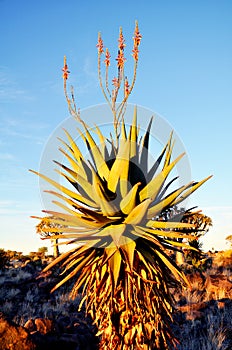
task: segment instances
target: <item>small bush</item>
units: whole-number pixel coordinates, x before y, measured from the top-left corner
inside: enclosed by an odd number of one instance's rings
[[[4,249],[0,249],[0,270],[4,269],[9,263],[10,259],[7,253]]]

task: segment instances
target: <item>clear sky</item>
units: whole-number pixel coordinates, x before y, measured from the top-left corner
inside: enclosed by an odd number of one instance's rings
[[[74,85],[78,107],[82,109],[105,102],[98,86],[96,42],[100,30],[105,43],[111,50],[112,57],[115,54],[119,27],[123,27],[124,35],[128,44],[128,68],[132,62],[130,51],[135,19],[139,20],[139,26],[143,37],[140,49],[140,57],[137,82],[129,102],[144,106],[161,115],[171,124],[181,138],[190,158],[193,180],[199,180],[211,174],[215,176],[195,193],[191,201],[192,205],[196,205],[212,218],[214,225],[205,238],[205,249],[223,249],[225,245],[225,237],[232,233],[232,167],[231,163],[232,139],[232,4],[231,0],[179,1],[166,0],[142,1],[119,1],[42,0],[38,1],[18,0],[0,0],[0,39],[1,45],[0,68],[0,232],[0,248],[19,250],[25,252],[34,251],[44,244],[35,233],[35,222],[29,215],[39,215],[42,208],[37,177],[28,172],[28,168],[39,169],[40,159],[46,142],[56,127],[68,117],[67,106],[63,95],[62,74],[63,56],[66,55],[71,73],[69,82]]]

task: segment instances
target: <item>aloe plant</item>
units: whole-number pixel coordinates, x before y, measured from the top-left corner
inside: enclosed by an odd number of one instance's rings
[[[137,119],[137,110],[135,106],[131,126],[127,126],[123,118],[128,97],[131,93],[135,82],[138,58],[138,47],[142,38],[136,22],[133,48],[134,68],[134,75],[130,86],[124,74],[124,53],[125,41],[120,28],[118,51],[118,77],[113,79],[114,89],[110,93],[108,79],[108,71],[110,56],[108,49],[105,50],[106,81],[104,88],[101,72],[101,57],[103,53],[103,42],[99,34],[98,41],[98,61],[100,85],[113,113],[114,137],[110,136],[106,137],[98,126],[91,129],[85,124],[76,108],[73,92],[70,99],[67,93],[66,84],[69,73],[65,57],[63,72],[65,94],[70,111],[81,125],[83,129],[79,133],[90,155],[89,160],[84,156],[80,146],[74,141],[74,137],[66,130],[66,141],[61,141],[64,146],[61,150],[69,165],[57,162],[61,176],[66,179],[69,186],[56,182],[45,175],[35,172],[57,190],[46,191],[57,198],[54,202],[62,211],[45,210],[48,224],[42,231],[52,233],[52,226],[56,223],[55,232],[59,232],[59,224],[61,234],[55,237],[77,245],[47,266],[44,271],[51,269],[57,264],[61,264],[63,270],[60,282],[52,289],[55,290],[70,279],[76,279],[70,296],[75,298],[81,287],[83,291],[83,297],[80,307],[85,303],[86,311],[92,318],[97,327],[100,338],[100,349],[169,349],[177,343],[172,334],[170,328],[174,303],[170,288],[180,284],[188,286],[188,280],[182,271],[169,256],[168,251],[191,246],[177,239],[190,240],[195,229],[193,224],[181,222],[174,217],[169,221],[164,215],[167,210],[180,204],[209,178],[196,182],[191,182],[170,192],[169,188],[173,181],[169,176],[184,154],[180,154],[177,158],[172,159],[174,142],[172,134],[154,164],[149,164],[148,156],[151,126],[153,122],[152,117],[148,124],[147,129],[141,137]],[[116,102],[121,86],[124,90],[123,102],[118,106]]]

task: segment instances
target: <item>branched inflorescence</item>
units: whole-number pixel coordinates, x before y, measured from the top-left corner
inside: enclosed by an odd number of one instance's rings
[[[136,78],[139,54],[139,47],[142,36],[139,31],[138,22],[136,21],[133,39],[133,43],[132,56],[134,60],[134,64],[133,77],[130,85],[128,79],[128,78],[125,74],[125,65],[126,59],[124,54],[124,50],[126,46],[121,26],[120,28],[118,42],[118,53],[116,58],[117,64],[117,75],[113,78],[111,83],[114,88],[110,89],[109,74],[109,68],[111,64],[111,55],[108,48],[104,48],[103,40],[99,31],[97,45],[96,45],[98,53],[98,76],[101,89],[106,100],[109,105],[113,115],[114,126],[116,134],[116,139],[118,136],[120,123],[124,115],[128,98],[132,92],[135,84]],[[71,85],[71,98],[69,98],[67,91],[67,81],[70,72],[68,68],[65,55],[64,59],[63,76],[65,97],[67,101],[70,113],[81,122],[80,111],[76,107],[73,88]],[[123,95],[121,103],[117,104],[117,98],[118,100],[120,89]],[[103,79],[102,64],[104,64],[105,72]],[[104,54],[104,60],[101,58]]]

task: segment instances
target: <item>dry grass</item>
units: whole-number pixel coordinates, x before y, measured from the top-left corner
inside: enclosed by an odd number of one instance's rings
[[[181,317],[177,318],[180,322],[174,328],[180,341],[178,350],[232,350],[232,287],[230,290],[231,274],[231,269],[226,265],[222,263],[219,267],[214,264],[212,268],[202,273],[202,281],[196,276],[192,283],[192,290],[185,290],[176,296],[177,304],[181,302],[180,310],[182,311]],[[212,278],[211,282],[209,284],[209,278]]]
[[[232,350],[232,298],[231,291],[225,289],[217,280],[214,276],[220,276],[225,279],[228,283],[232,282],[231,275],[231,268],[227,265],[218,267],[214,264],[211,268],[202,273],[202,280],[197,279],[201,275],[196,273],[191,275],[197,277],[192,279],[192,290],[187,289],[180,292],[175,292],[175,297],[180,310],[176,313],[174,318],[176,322],[173,327],[174,333],[181,343],[177,346],[177,350]],[[0,311],[20,325],[24,325],[28,319],[43,318],[57,319],[63,317],[74,315],[77,311],[80,299],[78,296],[75,300],[68,300],[69,289],[60,289],[50,296],[49,292],[45,293],[39,281],[29,282],[34,279],[32,274],[20,268],[16,269],[12,268],[0,273]],[[214,277],[216,287],[212,294],[211,286],[207,281],[208,276]],[[49,284],[52,278],[48,277],[44,280]]]

